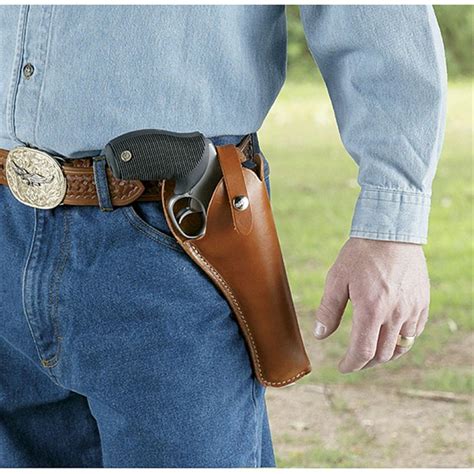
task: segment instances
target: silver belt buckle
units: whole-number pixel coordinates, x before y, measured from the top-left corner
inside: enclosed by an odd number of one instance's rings
[[[40,209],[51,209],[56,207],[62,203],[66,193],[66,179],[60,166],[55,158],[48,154],[42,151],[26,147],[16,147],[9,152],[6,159],[5,169],[8,185],[11,191],[17,200],[28,206]]]

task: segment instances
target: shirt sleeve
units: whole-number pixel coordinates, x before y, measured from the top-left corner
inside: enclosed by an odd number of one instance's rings
[[[427,242],[428,224],[431,200],[431,188],[440,155],[445,126],[447,82],[444,49],[435,14],[431,6],[320,6],[309,5],[299,7],[309,48],[322,73],[333,105],[341,138],[346,149],[359,167],[358,180],[361,190],[355,206],[350,235],[372,239],[400,241],[423,244]]]

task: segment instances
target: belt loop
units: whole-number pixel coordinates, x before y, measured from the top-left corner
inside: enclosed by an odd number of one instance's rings
[[[259,153],[260,153],[260,147],[257,132],[253,132],[251,135],[252,153],[252,155]]]
[[[104,156],[98,156],[93,158],[93,164],[94,178],[96,187],[100,210],[103,211],[113,211],[113,207],[110,195],[107,177],[106,168],[106,160]]]

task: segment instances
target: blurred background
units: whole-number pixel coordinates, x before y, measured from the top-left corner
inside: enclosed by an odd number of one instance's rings
[[[448,117],[444,148],[433,187],[429,242],[424,247],[430,272],[431,288],[430,322],[408,355],[390,364],[347,375],[338,373],[337,364],[347,348],[351,319],[351,308],[349,303],[340,329],[325,341],[315,341],[311,335],[313,313],[321,298],[326,274],[348,236],[353,210],[359,191],[356,166],[341,144],[328,94],[307,48],[297,6],[289,6],[287,11],[289,32],[289,57],[287,82],[260,133],[262,148],[270,162],[272,182],[272,200],[293,291],[307,346],[313,362],[313,373],[294,386],[268,390],[268,403],[279,467],[472,467],[474,462],[473,399],[473,165],[472,158],[473,110],[473,6],[439,6],[435,8],[445,43],[449,78]]]

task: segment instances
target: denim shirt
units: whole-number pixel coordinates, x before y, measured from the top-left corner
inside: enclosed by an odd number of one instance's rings
[[[180,132],[199,131],[208,136],[244,134],[258,130],[283,85],[286,71],[286,23],[284,5],[219,6],[215,5],[133,6],[18,5],[0,7],[0,149],[25,144],[71,158],[97,153],[113,137],[134,129],[157,128]],[[446,75],[443,45],[435,16],[430,6],[308,6],[301,6],[301,15],[308,44],[327,85],[344,145],[359,167],[358,181],[361,191],[356,204],[350,236],[426,244],[432,183],[441,149],[445,119]]]

